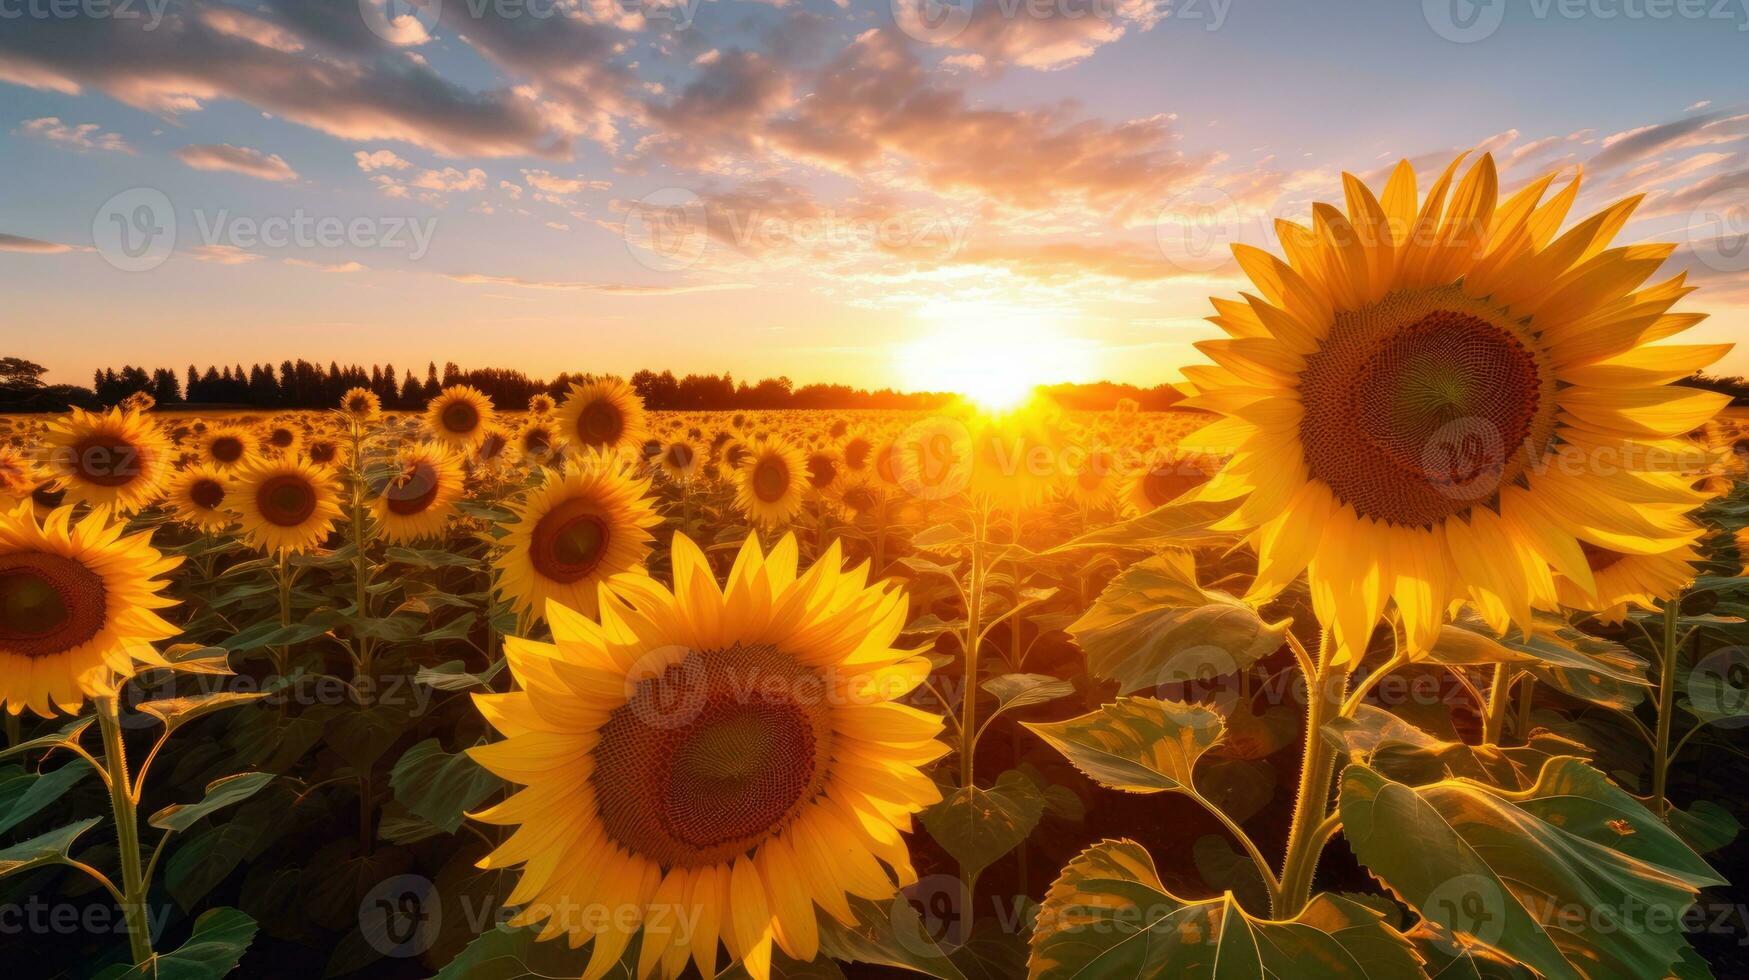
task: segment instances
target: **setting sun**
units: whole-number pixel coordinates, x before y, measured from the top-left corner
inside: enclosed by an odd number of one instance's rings
[[[1091,359],[1088,348],[1074,338],[1065,337],[1043,316],[1015,308],[986,303],[938,303],[924,313],[927,333],[897,350],[897,368],[904,386],[916,390],[945,391],[961,394],[986,410],[1004,410],[1023,404],[1039,384],[1085,380]]]

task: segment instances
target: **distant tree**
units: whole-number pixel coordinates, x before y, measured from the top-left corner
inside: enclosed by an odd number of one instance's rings
[[[0,389],[18,391],[39,389],[45,386],[41,377],[49,370],[40,364],[18,357],[0,357]]]
[[[399,400],[402,408],[414,408],[420,406],[424,400],[420,383],[416,380],[412,372],[408,370],[403,384],[401,388]]]

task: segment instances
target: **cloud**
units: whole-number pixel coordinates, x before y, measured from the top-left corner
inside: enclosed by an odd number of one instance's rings
[[[614,295],[660,296],[747,289],[754,288],[752,283],[726,283],[659,286],[562,280],[534,280],[517,277],[465,273],[450,274],[446,277],[461,284],[507,286],[527,289],[587,292]]]
[[[250,148],[230,145],[196,144],[179,148],[174,155],[184,163],[197,170],[231,172],[270,181],[296,180],[299,174],[281,157]]]
[[[224,265],[241,265],[255,262],[263,257],[259,254],[247,251],[234,246],[218,244],[211,244],[198,246],[189,250],[189,254],[201,261]]]
[[[75,251],[73,246],[4,233],[0,233],[0,251],[36,254],[60,254]]]
[[[569,154],[570,136],[556,129],[535,97],[504,89],[477,91],[465,89],[374,39],[343,54],[313,57],[271,40],[258,31],[239,30],[240,21],[210,20],[178,6],[153,30],[140,18],[12,19],[0,34],[0,81],[71,94],[95,88],[143,111],[173,115],[199,111],[208,101],[238,100],[339,138],[359,140],[400,140],[450,155],[563,157]],[[356,2],[302,0],[274,8],[283,17],[287,9],[309,10],[296,25],[270,24],[307,38],[320,26],[355,24],[354,33],[364,31]]]
[[[365,271],[367,267],[356,261],[351,261],[336,263],[324,263],[310,260],[295,258],[286,258],[282,260],[286,265],[313,270],[324,273],[347,274]]]
[[[1000,267],[1035,280],[1069,280],[1094,276],[1141,282],[1179,278],[1188,274],[1183,268],[1167,261],[1159,249],[1133,243],[1088,244],[1065,242],[1042,243],[1015,243],[968,247],[954,256],[953,261],[960,264]]]
[[[989,72],[1010,65],[1042,70],[1067,68],[1087,58],[1100,47],[1121,39],[1131,24],[1148,30],[1163,17],[1164,7],[1145,3],[1112,3],[1108,0],[1055,0],[1046,4],[1021,0],[986,0],[973,6],[962,28],[952,29],[952,21],[942,22],[942,5],[936,0],[899,0],[892,5],[896,24],[909,35],[933,46],[969,52],[952,58],[956,65]]]
[[[120,135],[113,132],[103,132],[98,124],[90,123],[69,126],[57,117],[50,116],[25,121],[14,130],[15,134],[46,141],[78,152],[101,151],[135,155],[135,149]]]
[[[405,170],[411,167],[411,163],[388,149],[371,152],[357,150],[353,155],[360,170],[367,173],[377,170]]]
[[[1731,114],[1724,112],[1711,112],[1616,133],[1603,139],[1604,148],[1589,160],[1588,166],[1595,170],[1614,169],[1661,153],[1739,141],[1749,136],[1749,114]]]

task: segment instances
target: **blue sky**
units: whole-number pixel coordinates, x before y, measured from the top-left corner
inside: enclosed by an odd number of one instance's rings
[[[1229,205],[1241,239],[1268,216],[1302,217],[1313,200],[1341,201],[1340,172],[1376,173],[1403,156],[1425,171],[1470,148],[1494,151],[1508,188],[1550,168],[1585,169],[1584,210],[1636,191],[1649,196],[1623,238],[1677,241],[1671,265],[1705,287],[1686,305],[1714,313],[1697,339],[1732,339],[1749,325],[1749,260],[1713,242],[1749,232],[1749,16],[1740,0],[1524,0],[1349,3],[989,0],[920,20],[914,6],[803,0],[640,7],[634,0],[448,0],[439,12],[393,0],[133,0],[135,16],[35,17],[33,0],[0,0],[0,333],[6,351],[50,364],[55,380],[82,381],[96,365],[322,360],[491,363],[543,374],[656,367],[900,387],[941,382],[930,355],[1009,335],[1039,355],[1010,366],[1052,380],[1170,381],[1210,331],[1207,298],[1243,288],[1229,262],[1175,253],[1160,234],[1184,203]],[[154,250],[130,257],[120,230],[144,216],[131,233]],[[1721,367],[1749,373],[1749,352],[1738,351]],[[1482,25],[1456,41],[1451,23]]]

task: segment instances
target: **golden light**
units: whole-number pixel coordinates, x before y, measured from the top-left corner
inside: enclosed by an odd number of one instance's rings
[[[1009,410],[1029,400],[1036,386],[1053,382],[1085,380],[1092,360],[1089,347],[1083,342],[1063,335],[1048,318],[1038,313],[986,302],[942,302],[926,308],[919,317],[927,322],[926,333],[897,350],[897,365],[906,389],[957,392],[987,411]]]

